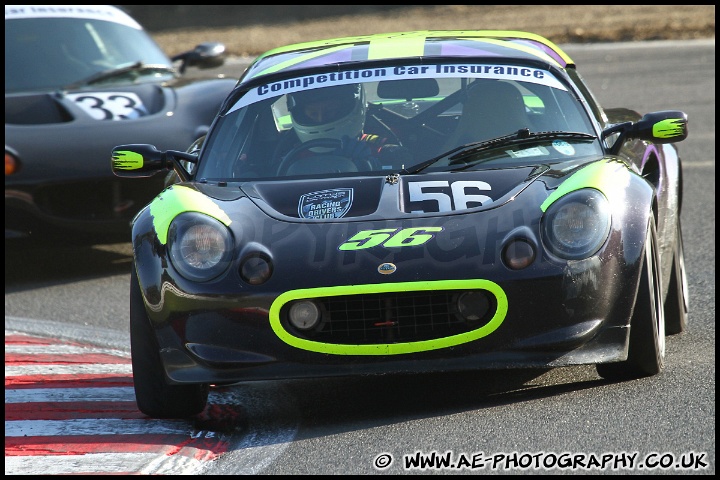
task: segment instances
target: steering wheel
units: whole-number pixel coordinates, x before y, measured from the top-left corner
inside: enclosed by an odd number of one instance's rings
[[[329,138],[321,138],[307,141],[291,149],[283,158],[278,168],[278,176],[285,176],[291,165],[304,158],[299,154],[306,152],[310,149],[315,148],[326,148],[331,150],[327,152],[311,152],[315,156],[329,155],[338,156],[337,151],[341,146],[341,142],[339,139]]]

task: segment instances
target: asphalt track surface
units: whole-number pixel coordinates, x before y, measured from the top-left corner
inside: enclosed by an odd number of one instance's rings
[[[663,473],[714,474],[715,470],[715,107],[714,40],[710,41],[564,46],[605,107],[627,106],[641,112],[679,108],[690,114],[690,138],[681,144],[686,191],[682,217],[691,300],[689,332],[668,339],[667,370],[657,377],[615,384],[601,381],[591,368],[558,369],[512,380],[483,375],[457,375],[306,382],[262,382],[212,393],[208,414],[193,421],[160,421],[147,419],[134,408],[127,336],[129,268],[128,245],[82,251],[10,252],[6,249],[6,474],[118,473],[183,474],[360,474],[441,471],[445,473]],[[477,460],[479,453],[498,462],[480,469],[411,469],[401,463],[404,455],[433,453]],[[566,452],[590,466],[593,454],[606,468],[523,468],[523,462],[537,458],[548,461]],[[652,460],[672,462],[669,468],[653,467]],[[700,468],[673,468],[682,461]]]

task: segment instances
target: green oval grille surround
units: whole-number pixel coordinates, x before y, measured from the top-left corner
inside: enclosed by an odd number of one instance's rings
[[[271,328],[280,339],[289,345],[303,350],[334,355],[361,355],[365,356],[396,355],[443,349],[471,342],[493,333],[503,322],[507,314],[507,297],[502,288],[492,281],[480,279],[470,279],[468,280],[447,280],[420,282],[406,282],[340,286],[293,290],[284,293],[277,297],[270,307],[269,316]],[[496,312],[489,321],[480,327],[464,333],[436,339],[411,342],[367,344],[360,345],[323,343],[296,337],[282,326],[280,315],[281,307],[293,300],[327,297],[402,292],[436,291],[438,290],[485,290],[495,297],[497,304]]]

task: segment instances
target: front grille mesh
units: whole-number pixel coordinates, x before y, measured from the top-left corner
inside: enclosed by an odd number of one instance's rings
[[[483,326],[495,313],[497,307],[492,295],[486,293],[491,306],[487,314],[477,321],[466,321],[457,313],[456,298],[465,291],[444,290],[436,291],[409,292],[338,296],[314,299],[322,305],[324,319],[316,330],[300,332],[294,329],[287,321],[287,317],[283,315],[283,324],[287,331],[297,337],[323,343],[364,345],[412,342],[437,339],[468,332]]]

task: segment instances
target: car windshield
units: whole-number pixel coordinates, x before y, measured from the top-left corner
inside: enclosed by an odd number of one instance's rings
[[[480,168],[496,168],[500,165],[545,164],[602,154],[602,149],[587,113],[572,91],[550,71],[526,66],[504,65],[425,65],[376,68],[312,75],[263,84],[235,97],[225,114],[221,115],[205,142],[197,168],[196,178],[211,180],[237,180],[351,176]],[[463,146],[516,134],[520,130],[529,132],[520,141],[498,142],[498,148],[467,148],[460,165],[456,154]]]
[[[172,62],[146,32],[129,19],[125,22],[109,21],[89,15],[83,18],[65,17],[37,17],[30,15],[9,16],[6,7],[5,32],[5,93],[12,93],[56,90],[91,77],[97,73],[140,62],[152,65],[165,65],[168,69],[172,69]],[[146,70],[147,81],[173,78],[172,70]],[[144,81],[136,76],[120,76],[108,77],[105,83],[114,82]]]

